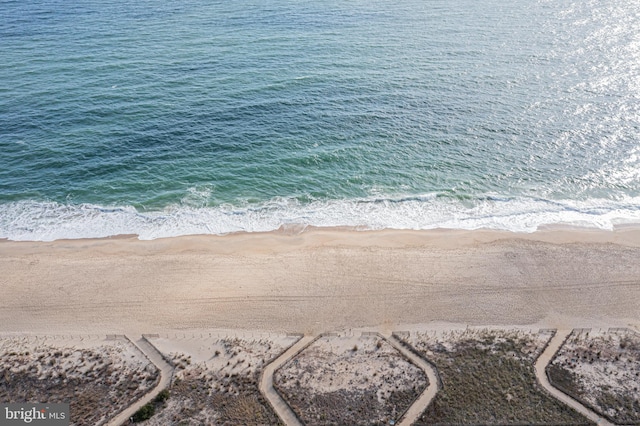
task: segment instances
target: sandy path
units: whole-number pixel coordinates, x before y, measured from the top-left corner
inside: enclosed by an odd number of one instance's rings
[[[264,369],[260,377],[259,389],[263,395],[267,398],[279,417],[286,426],[302,426],[298,419],[289,406],[280,396],[275,390],[273,386],[273,374],[277,369],[299,353],[305,347],[314,340],[314,336],[304,336],[287,350],[279,357],[270,362]]]
[[[231,328],[313,333],[379,325],[382,332],[398,329],[398,324],[420,324],[438,321],[472,325],[540,325],[549,328],[617,326],[626,327],[640,324],[640,248],[630,243],[640,240],[640,233],[557,232],[526,235],[490,232],[416,231],[354,232],[342,231],[313,231],[294,236],[274,233],[217,237],[189,237],[150,241],[132,239],[80,240],[45,243],[21,243],[0,241],[0,288],[5,296],[0,299],[0,332],[134,334],[190,329]]]
[[[569,336],[572,330],[558,330],[549,343],[544,352],[539,356],[534,365],[536,377],[543,387],[556,398],[565,404],[571,407],[586,417],[590,420],[595,422],[599,425],[605,425],[610,426],[613,424],[608,421],[580,403],[552,386],[547,377],[545,370],[546,366],[550,363],[554,355],[560,348],[565,339]]]
[[[157,385],[145,395],[114,418],[107,424],[110,426],[120,426],[128,422],[129,418],[138,410],[147,403],[151,401],[158,393],[169,386],[173,371],[173,367],[167,363],[159,352],[145,339],[141,337],[136,340],[131,340],[147,357],[160,371],[160,379]]]
[[[416,365],[424,371],[427,376],[429,383],[427,387],[418,398],[405,413],[398,426],[409,426],[416,422],[434,398],[438,390],[438,377],[436,372],[430,364],[420,357],[408,349],[400,342],[392,336],[384,336],[390,344]]]

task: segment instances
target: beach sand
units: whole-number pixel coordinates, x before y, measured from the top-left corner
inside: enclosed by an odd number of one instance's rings
[[[485,230],[473,231],[354,231],[335,229],[285,229],[276,232],[219,236],[193,236],[145,241],[129,236],[108,239],[43,242],[0,241],[0,332],[41,334],[84,333],[151,333],[162,331],[217,328],[312,333],[368,327],[385,332],[405,329],[417,324],[433,326],[444,323],[481,326],[600,327],[640,327],[640,229],[631,227],[611,231],[559,228],[524,234]]]

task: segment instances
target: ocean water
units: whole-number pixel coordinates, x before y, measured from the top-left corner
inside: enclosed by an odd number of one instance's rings
[[[495,228],[529,233],[548,223],[610,229],[624,223],[640,223],[640,2],[625,0],[392,0],[255,0],[170,2],[157,0],[0,0],[0,239],[43,240],[135,234],[144,239],[190,234],[272,230],[284,225],[345,226],[364,229]]]

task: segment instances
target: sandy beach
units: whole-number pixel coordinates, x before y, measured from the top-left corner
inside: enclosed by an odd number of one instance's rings
[[[485,326],[597,327],[604,326],[640,327],[640,229],[630,227],[611,231],[559,228],[524,234],[494,231],[352,231],[336,229],[285,229],[277,232],[220,236],[192,236],[144,241],[132,236],[106,239],[45,242],[0,241],[0,332],[44,334],[77,333],[152,333],[158,331],[218,328],[310,333],[368,327],[387,332],[422,324],[452,323]]]

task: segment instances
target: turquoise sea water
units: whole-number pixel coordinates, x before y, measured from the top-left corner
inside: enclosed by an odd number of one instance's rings
[[[144,239],[187,234],[271,230],[287,224],[381,228],[493,228],[529,232],[544,224],[563,223],[609,229],[618,224],[640,221],[640,2],[624,0],[572,1],[329,0],[320,2],[292,0],[228,1],[192,0],[177,2],[154,0],[124,1],[0,0],[0,238],[35,240],[137,234]]]

